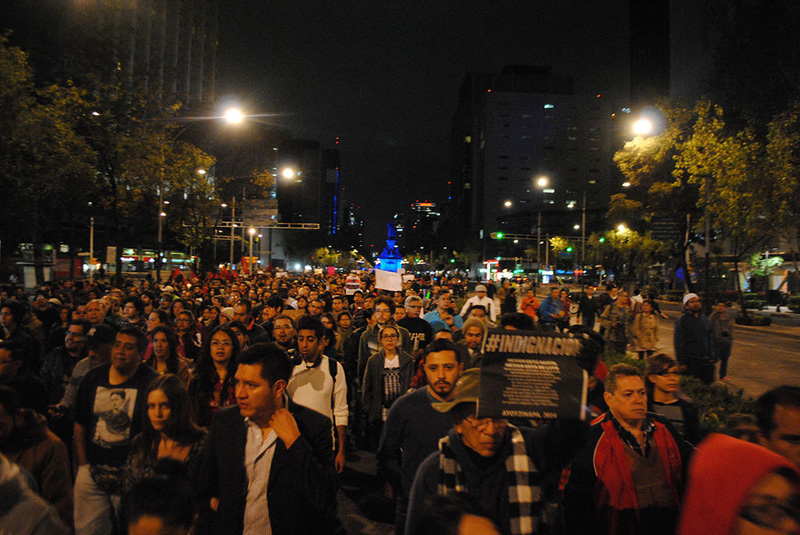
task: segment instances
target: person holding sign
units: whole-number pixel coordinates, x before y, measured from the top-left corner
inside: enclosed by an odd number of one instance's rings
[[[670,424],[663,423],[647,413],[647,397],[644,381],[639,370],[631,365],[619,364],[611,367],[607,376],[605,398],[610,411],[592,422],[585,445],[573,460],[565,489],[564,512],[567,534],[607,533],[617,535],[633,534],[672,535],[675,531],[680,501],[683,466],[687,463],[691,448]]]
[[[538,467],[543,464],[536,458],[535,451],[540,451],[534,440],[534,431],[526,428],[516,428],[501,418],[476,418],[480,387],[480,369],[471,369],[464,372],[456,383],[452,401],[432,403],[437,412],[448,413],[455,427],[439,443],[439,450],[427,457],[416,473],[412,487],[405,533],[409,535],[419,533],[423,506],[427,498],[437,495],[448,495],[458,492],[469,494],[485,507],[491,519],[503,533],[515,535],[538,533],[542,498],[541,479]]]

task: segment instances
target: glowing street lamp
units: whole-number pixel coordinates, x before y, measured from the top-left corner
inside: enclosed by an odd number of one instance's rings
[[[620,224],[617,226],[617,230],[619,233],[623,233],[627,231],[628,230],[625,224]]]
[[[643,118],[636,121],[633,125],[633,133],[638,136],[645,136],[649,134],[653,131],[654,126],[652,121],[645,118]]]
[[[545,176],[542,176],[537,179],[537,186],[540,188],[544,188],[548,187],[549,183],[549,179]]]
[[[513,205],[512,201],[508,200],[504,202],[504,206],[507,208],[509,208]]]
[[[282,171],[281,173],[282,177],[286,179],[290,179],[294,178],[295,174],[295,170],[293,168],[289,167],[285,167]]]
[[[224,117],[227,123],[232,124],[239,124],[243,122],[244,118],[244,114],[241,109],[237,108],[228,108],[224,113]]]

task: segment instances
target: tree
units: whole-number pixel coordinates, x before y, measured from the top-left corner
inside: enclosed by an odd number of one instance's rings
[[[93,152],[75,130],[76,120],[74,112],[83,101],[83,93],[73,86],[51,86],[40,89],[34,87],[32,70],[28,64],[26,54],[17,48],[8,46],[6,37],[0,37],[0,151],[0,185],[4,192],[2,199],[3,228],[11,231],[12,243],[28,240],[33,243],[34,261],[37,285],[43,282],[43,247],[45,233],[58,228],[63,223],[65,214],[85,202],[93,187]]]
[[[776,221],[771,209],[774,190],[764,177],[765,152],[763,143],[759,142],[750,128],[739,131],[727,131],[722,108],[702,99],[696,106],[696,121],[693,126],[692,136],[682,147],[676,159],[676,174],[685,175],[690,183],[699,186],[701,194],[698,204],[704,206],[713,226],[721,236],[727,238],[733,257],[737,288],[742,309],[747,314],[739,274],[739,265],[746,255],[770,238]]]
[[[766,147],[766,161],[765,172],[769,182],[774,189],[772,211],[776,219],[775,228],[782,233],[793,253],[793,262],[795,277],[800,271],[798,264],[798,255],[800,255],[800,102],[795,102],[788,109],[774,117],[768,127]]]
[[[662,133],[647,137],[637,137],[624,145],[623,149],[615,154],[614,161],[630,185],[626,192],[612,196],[607,218],[613,223],[626,223],[629,228],[643,230],[650,226],[654,217],[662,217],[672,221],[677,225],[681,236],[685,236],[702,211],[698,208],[699,186],[690,181],[688,175],[682,172],[676,172],[675,161],[683,146],[691,138],[691,129],[695,119],[695,112],[682,103],[663,101],[658,106],[665,119],[666,127]],[[688,269],[685,252],[690,245],[690,241],[681,239],[668,243],[670,253],[684,268]]]

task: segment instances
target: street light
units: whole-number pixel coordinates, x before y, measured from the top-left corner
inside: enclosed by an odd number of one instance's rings
[[[239,124],[243,122],[245,116],[241,109],[237,108],[228,108],[224,113],[224,117],[227,123],[232,124]]]
[[[252,276],[253,262],[253,238],[256,233],[256,229],[251,227],[248,232],[249,234],[249,244],[250,258],[249,267],[251,276]]]
[[[282,177],[286,179],[290,179],[294,178],[295,174],[295,170],[293,168],[289,167],[285,167],[282,171],[281,173]]]
[[[649,134],[653,131],[653,122],[649,119],[645,118],[641,118],[634,123],[632,129],[634,134],[638,136],[645,136]]]
[[[507,208],[510,208],[513,204],[511,200],[507,200],[504,202],[504,206]]]

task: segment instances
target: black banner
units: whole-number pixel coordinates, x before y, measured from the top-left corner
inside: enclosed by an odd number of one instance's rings
[[[578,364],[577,358],[582,352],[584,340],[570,334],[536,331],[499,330],[495,329],[489,331],[484,341],[481,371],[478,417],[549,419],[559,418],[584,420],[585,416],[587,374]]]

